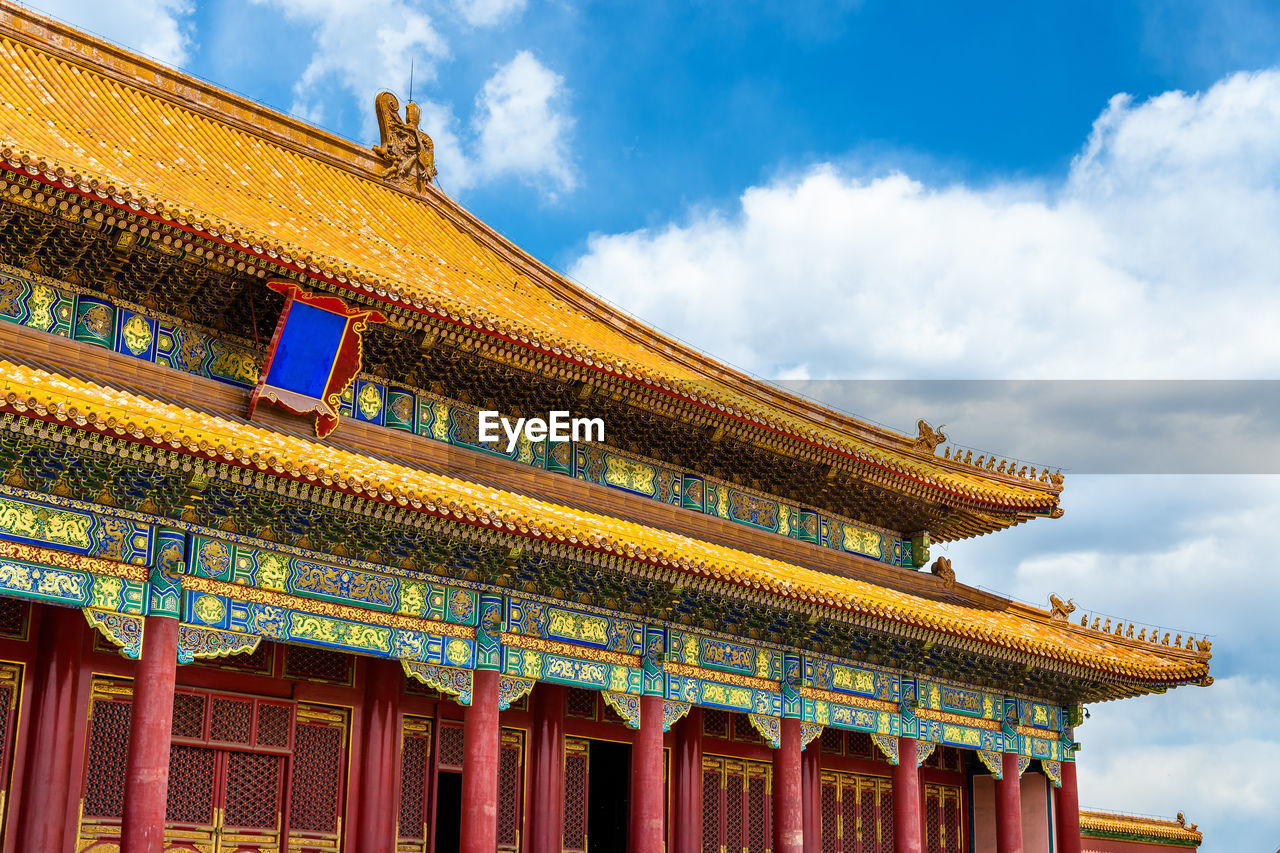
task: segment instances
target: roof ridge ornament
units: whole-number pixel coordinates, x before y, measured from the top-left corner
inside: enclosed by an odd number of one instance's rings
[[[399,101],[392,92],[384,90],[375,96],[375,112],[378,122],[381,140],[380,144],[372,147],[372,151],[382,162],[384,167],[381,176],[396,184],[422,193],[438,173],[434,163],[434,145],[429,135],[419,129],[421,113],[419,105],[410,100],[405,107],[405,118],[401,120]]]
[[[924,419],[919,419],[917,424],[918,435],[913,442],[914,449],[925,451],[929,455],[935,454],[937,447],[948,440],[944,432],[945,424],[940,426],[936,429],[932,428]]]

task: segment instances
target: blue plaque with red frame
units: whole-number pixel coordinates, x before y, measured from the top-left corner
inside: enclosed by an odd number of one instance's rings
[[[268,400],[298,414],[314,414],[317,437],[324,438],[334,431],[339,421],[339,399],[360,370],[363,332],[369,322],[386,322],[386,317],[377,310],[351,307],[340,297],[307,292],[293,282],[272,279],[267,285],[286,296],[286,303],[276,327],[262,373],[250,399],[249,414],[251,419],[260,400]]]

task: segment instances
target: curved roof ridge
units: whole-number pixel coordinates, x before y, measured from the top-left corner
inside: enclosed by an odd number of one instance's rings
[[[219,241],[252,265],[279,266],[388,304],[398,312],[453,324],[612,380],[631,383],[771,435],[778,442],[834,455],[905,492],[1023,518],[1056,512],[1061,480],[979,467],[936,456],[909,437],[825,407],[752,377],[650,327],[547,267],[433,186],[421,195],[381,180],[371,150],[21,8],[0,10],[0,95],[8,108],[0,112],[0,136],[6,168]]]

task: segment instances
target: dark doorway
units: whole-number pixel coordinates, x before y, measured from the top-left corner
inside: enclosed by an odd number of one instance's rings
[[[628,848],[628,817],[629,813],[631,748],[630,744],[593,740],[590,743],[590,758],[588,788],[588,818],[587,822],[588,850],[601,853],[625,853]]]
[[[438,853],[459,853],[460,847],[461,804],[462,778],[460,773],[440,771],[438,775],[436,798],[435,841],[434,850]]]

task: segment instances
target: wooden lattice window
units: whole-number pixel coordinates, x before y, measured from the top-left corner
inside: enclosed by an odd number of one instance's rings
[[[289,809],[290,849],[317,837],[336,841],[344,802],[348,721],[347,710],[317,706],[299,706],[291,770]]]
[[[891,779],[840,772],[826,771],[821,774],[821,849],[826,853],[890,853],[893,849],[892,826],[893,817],[891,800],[885,800],[891,791]]]
[[[588,777],[589,769],[589,741],[573,738],[565,738],[565,773],[563,845],[564,853],[585,853],[587,846]]]
[[[597,695],[595,691],[577,688],[569,688],[566,692],[566,716],[576,718],[593,720],[597,718]]]
[[[26,639],[30,616],[30,604],[19,599],[6,597],[0,597],[0,636],[16,639]]]
[[[0,803],[4,802],[10,785],[13,762],[13,750],[16,733],[17,700],[21,692],[23,667],[17,664],[0,663]],[[4,822],[0,817],[0,829]]]
[[[128,700],[112,699],[96,699],[93,703],[85,765],[87,773],[84,796],[84,815],[90,817],[119,819],[123,816],[124,786],[127,775],[127,760],[132,707]]]
[[[464,728],[460,725],[441,724],[439,739],[439,767],[444,768],[461,770],[464,762]]]
[[[703,709],[702,717],[704,735],[722,739],[729,739],[731,728],[729,713],[721,710],[711,709]]]
[[[771,805],[769,801],[771,766],[766,763],[716,756],[703,756],[703,833],[702,844],[704,853],[718,853],[722,850],[743,851],[747,853],[762,853],[771,847],[772,827]]]
[[[402,844],[411,843],[413,851],[425,850],[429,828],[429,813],[427,801],[429,789],[432,723],[429,719],[405,715],[402,724],[401,795],[398,822],[399,839]]]
[[[826,754],[839,755],[844,754],[845,734],[842,730],[829,727],[825,727],[820,735],[821,751]]]
[[[502,729],[498,771],[499,779],[497,832],[498,850],[504,853],[513,853],[518,850],[523,811],[523,797],[524,731],[517,729]]]
[[[769,794],[769,780],[759,765],[749,765],[747,787],[747,816],[746,837],[744,847],[747,853],[766,853],[772,848],[771,827],[771,804]]]
[[[354,658],[350,654],[306,646],[291,646],[287,647],[284,672],[285,678],[326,682],[347,685],[352,683]]]
[[[925,808],[924,813],[925,835],[925,853],[960,853],[963,849],[963,840],[961,826],[961,813],[962,793],[960,787],[935,784],[924,784]]]
[[[847,754],[852,757],[880,760],[885,760],[883,754],[873,746],[871,736],[863,732],[847,732]]]

